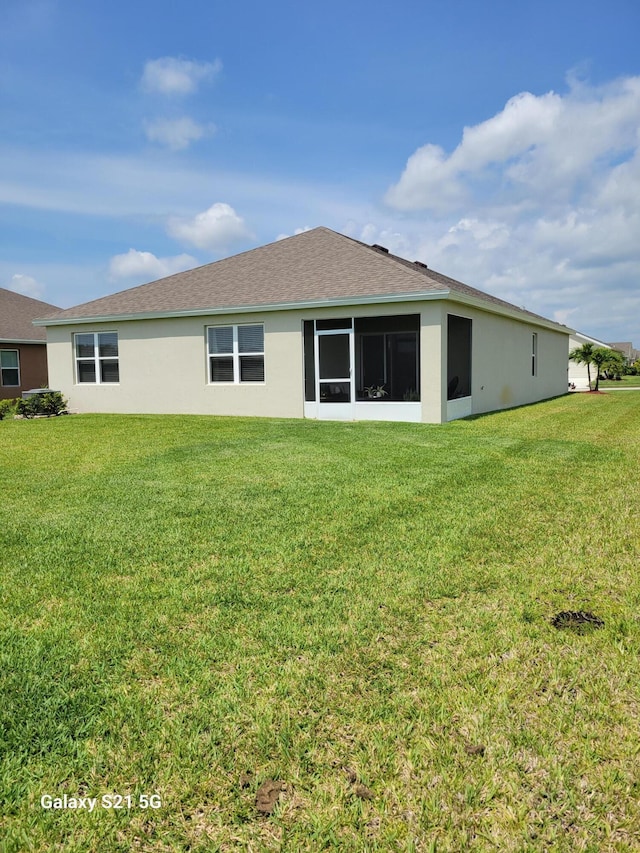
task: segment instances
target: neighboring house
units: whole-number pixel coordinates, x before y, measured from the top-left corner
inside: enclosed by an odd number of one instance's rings
[[[571,390],[582,391],[586,391],[590,390],[589,383],[589,372],[586,364],[579,364],[569,359],[568,378],[569,386],[576,386]],[[612,347],[608,344],[573,330],[570,336],[569,341],[569,353],[574,349],[581,347],[587,343],[591,344],[594,348],[602,348],[611,349]],[[595,380],[597,369],[594,364],[590,367],[591,381]]]
[[[22,295],[0,287],[0,399],[8,399],[22,396],[22,391],[40,387],[47,387],[47,368],[46,335],[45,329],[33,325],[33,318],[59,310],[56,306]]]
[[[632,364],[636,361],[640,359],[640,351],[634,348],[632,342],[612,342],[607,345],[608,347],[621,353],[626,360],[628,364]]]
[[[569,329],[426,268],[425,263],[405,261],[379,246],[370,246],[321,227],[238,255],[72,308],[37,322],[46,325],[51,383],[69,399],[71,409],[80,412],[175,413],[439,422],[541,400],[567,392],[567,353]]]

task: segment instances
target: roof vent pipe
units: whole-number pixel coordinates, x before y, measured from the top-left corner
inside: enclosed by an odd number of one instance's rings
[[[415,262],[414,260],[414,265],[418,266],[425,269],[428,269],[428,265],[420,261],[416,260]]]
[[[389,253],[389,249],[385,247],[378,244],[372,244],[372,248],[383,253]]]

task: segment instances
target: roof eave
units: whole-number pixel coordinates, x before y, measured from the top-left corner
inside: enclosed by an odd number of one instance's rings
[[[449,300],[467,305],[486,311],[504,316],[509,317],[520,322],[524,322],[544,328],[570,335],[575,331],[571,328],[539,316],[522,312],[515,307],[511,308],[506,305],[502,305],[491,303],[476,297],[474,297],[451,290],[448,295]]]
[[[36,344],[45,345],[47,340],[41,339],[12,338],[0,338],[0,344]]]
[[[312,308],[335,307],[401,302],[427,301],[447,298],[449,290],[437,291],[376,295],[357,297],[353,296],[329,299],[298,301],[294,302],[231,306],[160,312],[141,312],[128,314],[98,315],[93,316],[43,319],[35,320],[34,326],[74,325],[87,322],[104,323],[122,321],[175,318],[201,316],[215,316],[233,314],[280,311],[287,310],[304,310]]]
[[[611,349],[613,348],[608,344],[593,338],[580,332],[577,330],[571,330],[571,334],[597,345],[599,347]]]
[[[541,317],[525,314],[517,309],[488,302],[479,298],[460,293],[448,288],[436,291],[420,291],[405,293],[359,296],[347,296],[338,298],[249,305],[232,305],[223,307],[165,311],[139,312],[124,314],[110,314],[87,316],[72,316],[59,319],[52,318],[33,320],[35,326],[49,326],[76,325],[87,323],[109,323],[127,321],[194,317],[257,313],[364,305],[430,301],[446,299],[485,311],[510,317],[516,320],[567,334],[573,333],[572,329]]]

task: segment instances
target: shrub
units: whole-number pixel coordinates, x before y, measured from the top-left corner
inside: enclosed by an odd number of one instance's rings
[[[17,404],[19,403],[19,399],[4,399],[0,401],[0,422],[4,417],[8,418],[13,416],[16,412]]]
[[[66,412],[67,401],[65,400],[60,392],[48,392],[46,393],[34,395],[25,399],[21,399],[17,400],[16,413],[28,419],[37,415],[56,416]]]
[[[34,396],[24,399],[19,399],[16,408],[16,414],[26,418],[33,418],[38,412],[39,399],[38,396]]]
[[[41,412],[49,416],[55,415],[56,416],[66,412],[67,401],[65,400],[60,392],[49,392],[36,398],[39,399]]]

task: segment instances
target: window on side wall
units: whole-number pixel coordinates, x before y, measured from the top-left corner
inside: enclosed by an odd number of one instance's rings
[[[75,333],[75,348],[76,380],[77,384],[117,384],[119,380],[119,367],[118,336],[117,332]]]
[[[0,350],[0,384],[4,387],[20,387],[19,362],[19,355],[18,350]]]
[[[448,314],[447,333],[447,399],[452,400],[471,396],[472,392],[471,380],[472,376],[472,319]]]
[[[264,326],[260,324],[243,324],[239,325],[216,326],[208,327],[207,332],[209,368],[209,382],[213,384],[231,384],[265,382],[264,351]]]
[[[531,374],[533,377],[537,376],[537,364],[538,342],[538,337],[537,333],[533,333],[532,336],[531,366]]]

